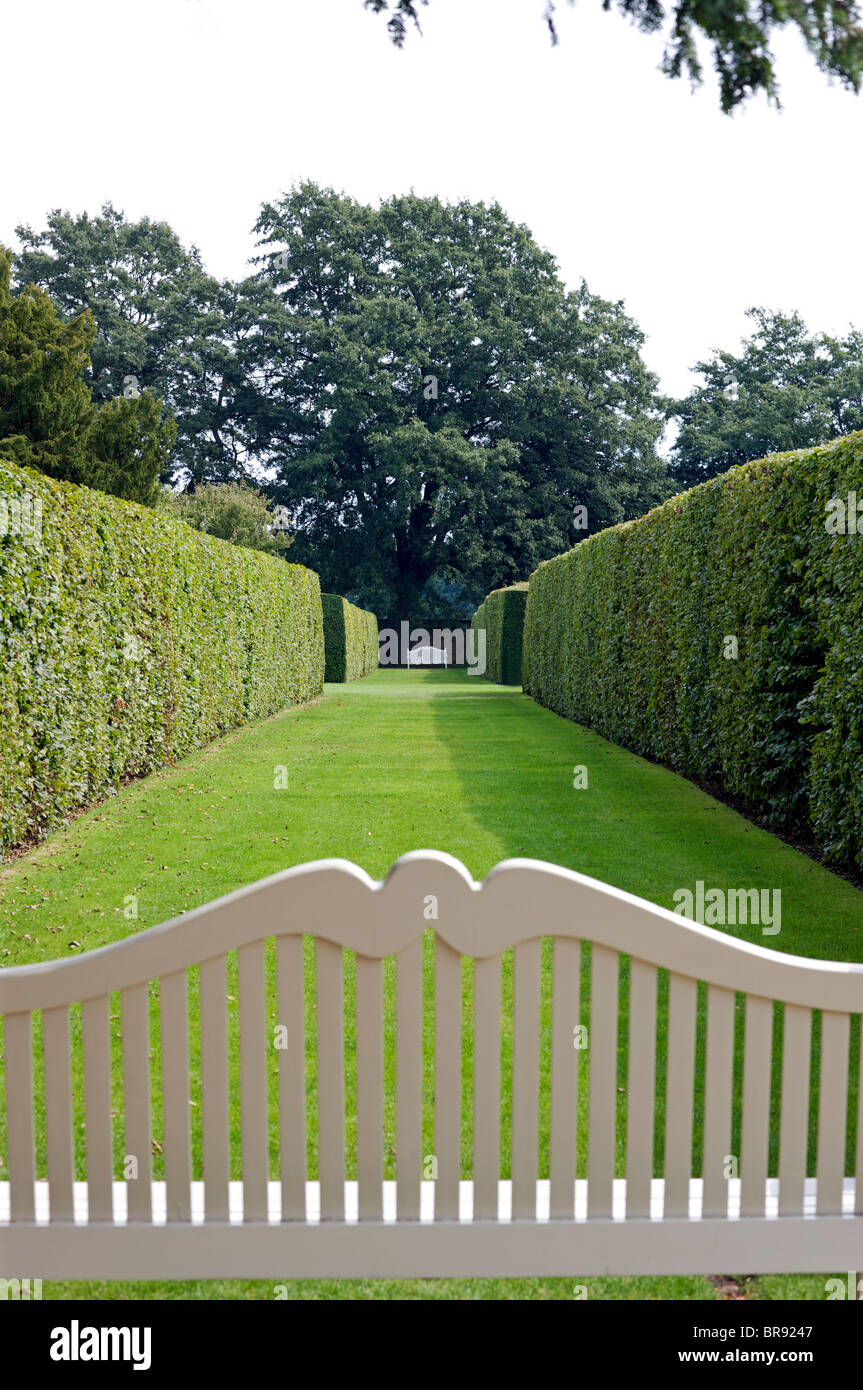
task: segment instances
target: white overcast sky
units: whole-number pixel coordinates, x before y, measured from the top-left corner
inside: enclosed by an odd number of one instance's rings
[[[368,201],[410,190],[447,199],[496,200],[556,256],[566,282],[623,302],[647,335],[646,358],[670,393],[688,390],[691,364],[715,347],[736,347],[747,326],[743,310],[751,304],[802,312],[811,329],[840,333],[863,322],[861,263],[863,100],[826,81],[791,31],[776,41],[784,109],[778,113],[759,98],[730,118],[720,114],[713,75],[697,93],[658,72],[663,41],[639,33],[596,0],[557,4],[561,44],[552,49],[542,18],[545,0],[434,0],[402,52],[392,48],[383,21],[350,0],[6,0],[3,19],[3,93],[7,132],[0,183],[0,240],[13,245],[16,223],[42,226],[50,207],[96,213],[105,199],[132,216],[168,220],[185,242],[197,244],[211,273],[239,278],[254,247],[250,230],[261,204],[305,177]]]

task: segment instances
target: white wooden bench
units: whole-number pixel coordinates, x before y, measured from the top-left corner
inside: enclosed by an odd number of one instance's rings
[[[569,870],[529,860],[507,860],[477,885],[457,860],[425,850],[402,857],[382,884],[344,860],[295,867],[155,928],[78,957],[0,971],[5,1060],[8,1180],[0,1185],[0,1277],[54,1279],[527,1276],[858,1270],[863,1267],[863,1122],[858,1110],[855,1181],[845,1174],[851,1016],[863,1014],[863,966],[804,959],[741,942]],[[355,952],[357,1182],[345,1182],[344,950]],[[434,1179],[422,1144],[423,936],[434,928]],[[511,1179],[500,1181],[501,954],[513,946]],[[238,951],[242,1181],[231,1181],[226,954]],[[384,963],[395,956],[395,1181],[384,1181]],[[582,942],[590,942],[589,1106],[585,1178],[575,1179]],[[657,1011],[657,968],[670,971],[663,1178],[653,1177]],[[472,1180],[462,1179],[462,961],[473,957]],[[74,1181],[70,1006],[80,1003],[86,1110],[86,1182]],[[153,1182],[151,1166],[150,1005],[158,981],[165,1181]],[[702,1179],[691,1176],[698,980],[708,984]],[[124,1154],[137,1158],[137,1180],[115,1181],[109,1069],[112,1031],[122,1033]],[[768,1178],[768,1128],[774,1000],[784,1002],[779,1178]],[[736,990],[746,994],[740,1178],[730,1178]],[[41,1011],[45,1109],[45,1176],[36,1178],[32,1012]],[[812,1010],[822,1010],[816,1172],[806,1176]],[[630,956],[626,1121],[618,1127],[619,957]],[[190,1046],[200,1046],[203,1177],[192,1169],[190,1136]],[[278,1181],[271,1180],[268,1087],[276,1025],[287,1027],[287,1049],[278,1052]],[[316,1064],[306,1061],[303,933],[314,936]],[[542,937],[554,940],[550,1023],[541,1006]],[[537,1173],[541,1098],[550,1094],[549,1176]],[[318,1114],[318,1180],[306,1181],[306,1114]],[[267,1010],[264,945],[275,938],[278,1002]],[[188,1009],[187,970],[199,964],[200,1021]],[[121,991],[121,1021],[109,1018],[109,995]],[[625,1141],[625,1179],[614,1173]]]

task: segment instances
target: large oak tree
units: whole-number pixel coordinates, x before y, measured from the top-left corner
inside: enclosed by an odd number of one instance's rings
[[[274,285],[280,309],[251,341],[249,368],[260,388],[257,445],[260,456],[275,471],[278,498],[292,511],[297,535],[294,556],[318,568],[327,588],[355,596],[379,613],[415,618],[430,606],[428,585],[457,581],[474,600],[492,586],[525,577],[537,563],[583,538],[585,517],[591,530],[641,513],[667,492],[664,466],[654,451],[662,423],[654,378],[641,359],[642,334],[620,306],[592,295],[584,284],[568,294],[558,276],[554,259],[496,205],[442,203],[437,198],[395,197],[375,209],[307,183],[262,208],[257,224],[261,269]]]
[[[580,287],[567,293],[551,256],[497,207],[406,197],[372,208],[306,184],[260,210],[256,270],[240,283],[220,283],[207,275],[194,248],[185,249],[170,227],[145,219],[130,223],[108,203],[97,218],[54,211],[42,232],[19,228],[24,247],[16,262],[18,283],[37,282],[73,324],[85,315],[93,327],[89,381],[96,400],[115,401],[128,375],[166,400],[178,421],[178,441],[164,476],[181,485],[231,481],[258,483],[289,509],[297,538],[291,556],[318,569],[327,588],[347,594],[383,615],[419,617],[463,613],[492,586],[525,577],[538,562],[574,544],[589,531],[641,513],[670,488],[654,447],[663,421],[655,380],[641,358],[643,335],[621,307]]]

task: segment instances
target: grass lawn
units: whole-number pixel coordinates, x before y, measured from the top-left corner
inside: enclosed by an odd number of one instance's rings
[[[323,701],[235,732],[171,769],[132,785],[0,872],[0,965],[28,963],[93,948],[165,920],[287,866],[322,857],[346,857],[381,878],[399,855],[416,848],[442,849],[460,858],[478,879],[501,859],[517,855],[555,861],[671,908],[675,890],[703,881],[714,887],[767,887],[782,889],[782,932],[763,939],[757,926],[728,929],[784,951],[840,960],[863,960],[863,893],[685,781],[542,709],[520,693],[453,670],[382,671],[350,686],[328,686]],[[711,1284],[699,1278],[590,1279],[580,1280],[296,1282],[288,1285],[291,1298],[572,1299],[574,1283],[586,1283],[590,1299],[696,1299],[717,1297]],[[273,1299],[273,1282],[213,1282],[184,1284],[45,1284],[45,1297]],[[824,1298],[825,1276],[754,1279],[747,1287],[751,1298]],[[114,1037],[116,1156],[123,1155],[118,1041]],[[393,1176],[392,1065],[387,1078],[387,1176]],[[470,1059],[465,1062],[464,1161],[470,1165]],[[83,1107],[78,1086],[75,1120],[79,1176],[83,1176]],[[192,1107],[194,1177],[200,1177],[200,1106]],[[505,972],[503,1067],[506,1076],[511,1000]],[[154,1038],[154,1135],[159,1133],[158,1036]],[[346,1105],[351,1141],[354,1092],[349,1045]],[[625,1115],[626,1046],[619,1056],[620,1116]],[[465,964],[465,1034],[470,1038],[470,963]],[[548,970],[544,971],[543,1046],[548,1047]],[[314,1113],[309,1114],[310,1176],[316,1172]],[[588,768],[589,788],[573,789],[574,766]],[[621,1040],[626,1040],[626,971],[622,975]],[[5,1162],[5,1113],[0,1095],[0,1154]],[[278,767],[287,768],[288,789],[273,789]],[[694,1155],[698,1162],[701,1117],[697,1098]],[[390,963],[385,985],[391,1020],[393,974]],[[547,1105],[539,1160],[547,1163]],[[231,1054],[236,1062],[236,1018],[231,1014]],[[127,920],[130,898],[137,900],[137,921]],[[190,995],[191,1017],[198,1011],[194,978]],[[508,1162],[505,1107],[502,1162]],[[313,1084],[314,1056],[310,1046],[307,1072]],[[430,1118],[431,1078],[428,1074],[426,1124]],[[198,1098],[192,1047],[193,1102]],[[775,1122],[771,1127],[771,1153],[775,1161]],[[231,1150],[238,1156],[238,1119]],[[79,1049],[72,1063],[80,1081]]]

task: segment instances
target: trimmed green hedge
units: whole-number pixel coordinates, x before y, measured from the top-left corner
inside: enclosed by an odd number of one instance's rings
[[[322,594],[324,640],[326,665],[324,678],[328,682],[347,682],[366,676],[378,668],[378,624],[375,615],[352,604],[338,595]]]
[[[202,534],[168,515],[0,461],[0,851],[58,826],[75,810],[115,789],[124,778],[149,772],[184,755],[230,729],[321,694],[324,661],[319,579],[313,571]],[[41,527],[20,524],[21,500],[27,508],[41,507]]]
[[[616,742],[692,777],[716,784],[755,807],[770,825],[813,832],[827,859],[863,866],[863,514],[860,533],[831,534],[827,528],[831,500],[855,492],[863,505],[863,431],[824,446],[754,461],[673,498],[642,518],[595,534],[566,554],[541,564],[530,580],[524,639],[524,687],[537,701]]]
[[[522,652],[523,632],[528,586],[527,582],[492,590],[475,613],[471,623],[474,630],[486,629],[486,678],[501,684],[522,685]]]

